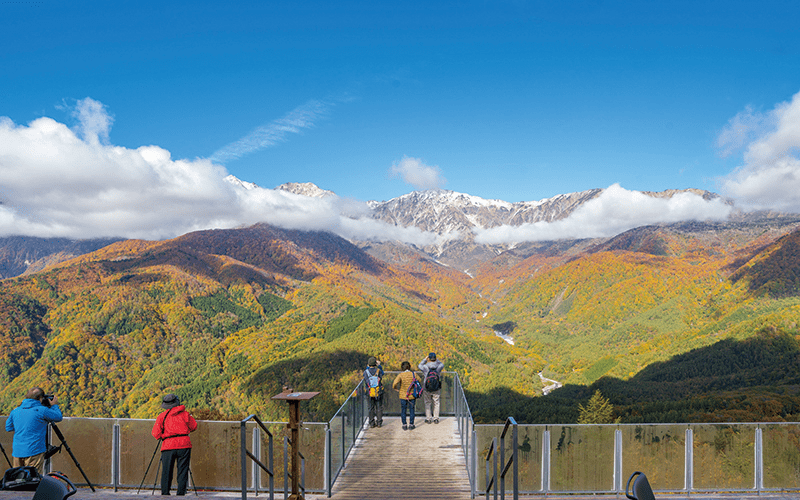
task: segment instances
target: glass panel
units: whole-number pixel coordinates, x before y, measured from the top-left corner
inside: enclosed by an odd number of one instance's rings
[[[476,483],[477,493],[480,495],[484,494],[486,487],[486,462],[487,454],[491,446],[494,438],[498,438],[498,447],[499,445],[499,438],[503,428],[503,425],[476,425],[474,428],[476,432],[477,468],[477,479]],[[492,474],[491,465],[490,463],[490,474]]]
[[[540,491],[542,486],[541,479],[543,437],[545,426],[536,426],[520,425],[518,428],[519,487],[520,491]],[[506,456],[509,457],[512,452],[510,446],[507,446]],[[507,486],[506,489],[510,491],[509,487],[511,478],[507,477],[506,482]],[[510,437],[511,429],[509,429],[508,437]]]
[[[568,426],[549,426],[550,436],[551,470],[550,487],[552,491],[591,491],[600,492],[613,491],[614,465],[614,447],[615,425],[580,425]]]
[[[800,488],[800,426],[796,424],[761,424],[763,453],[763,487],[770,489],[774,488],[779,489]]]
[[[200,421],[196,431],[191,433],[192,453],[190,466],[191,478],[199,485],[203,485],[208,488],[223,489],[241,489],[241,422]],[[253,451],[252,434],[256,424],[248,421],[246,429],[248,450]],[[248,467],[248,485],[252,484],[251,467]],[[266,462],[266,452],[263,456]]]
[[[77,484],[85,484],[85,480],[76,465],[76,460],[93,485],[113,486],[112,467],[113,419],[64,418],[62,422],[56,424],[62,435],[66,444],[61,451],[51,458],[51,470],[62,472]],[[54,430],[51,434],[51,443],[56,446],[63,444]],[[74,460],[67,451],[67,445],[73,453]]]
[[[756,424],[692,424],[694,456],[693,487],[697,490],[753,489],[755,483],[754,476],[755,434]]]
[[[331,431],[331,469],[332,479],[338,477],[338,473],[343,465],[344,430],[342,425],[343,421],[341,417],[337,415],[329,423]]]
[[[622,477],[624,489],[630,476],[637,471],[644,472],[654,490],[667,490],[676,491],[685,489],[685,446],[687,425],[635,424],[637,425],[619,425],[622,437]]]

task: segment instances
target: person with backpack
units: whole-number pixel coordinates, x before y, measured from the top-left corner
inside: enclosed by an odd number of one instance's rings
[[[368,362],[368,366],[364,372],[364,383],[366,396],[368,397],[369,409],[369,424],[372,428],[376,427],[380,428],[382,426],[383,406],[383,390],[382,379],[384,375],[384,371],[379,362],[375,357],[369,357]]]
[[[418,368],[422,371],[424,388],[423,397],[426,417],[424,422],[439,424],[440,403],[441,375],[444,365],[441,361],[438,361],[435,353],[431,352],[419,363]]]
[[[401,372],[395,379],[392,385],[393,389],[398,390],[401,407],[401,420],[403,430],[413,430],[415,427],[414,423],[415,419],[415,402],[417,398],[422,390],[421,385],[417,376],[411,369],[410,362],[404,360],[401,364]],[[408,415],[408,425],[407,424],[407,413]]]
[[[158,416],[151,433],[153,437],[161,442],[161,463],[162,467],[161,488],[161,495],[170,495],[174,467],[177,462],[177,495],[185,495],[187,490],[192,443],[188,435],[197,429],[197,422],[186,410],[176,395],[168,394],[163,397],[161,406],[165,411]]]

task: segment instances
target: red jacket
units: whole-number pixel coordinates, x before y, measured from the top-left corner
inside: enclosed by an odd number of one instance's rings
[[[158,417],[152,429],[153,438],[162,440],[161,451],[190,448],[192,447],[189,433],[196,430],[197,424],[194,418],[186,411],[184,405],[180,405],[161,413]]]

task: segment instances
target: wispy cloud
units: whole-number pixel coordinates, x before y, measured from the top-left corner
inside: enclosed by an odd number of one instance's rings
[[[299,134],[305,129],[312,128],[320,120],[328,115],[331,103],[315,100],[311,100],[293,110],[283,117],[264,125],[260,126],[240,139],[221,148],[210,157],[210,161],[223,163],[228,161],[237,159],[247,154],[276,145],[287,140],[289,134]]]
[[[773,110],[765,113],[755,113],[748,109],[734,117],[729,124],[722,132],[718,144],[723,148],[737,142],[744,146],[743,165],[721,180],[721,189],[724,194],[736,200],[738,205],[748,209],[772,209],[800,213],[800,92],[793,96],[790,101],[777,104]],[[741,140],[742,136],[748,140]]]
[[[401,177],[404,182],[422,190],[435,189],[445,186],[446,180],[438,166],[428,166],[420,159],[416,158],[404,157],[390,168],[389,173],[390,177]]]
[[[615,184],[606,189],[597,197],[585,203],[567,218],[552,222],[525,223],[519,226],[505,225],[488,229],[476,230],[475,242],[487,244],[510,244],[531,241],[543,241],[576,238],[610,237],[630,229],[644,225],[675,222],[687,220],[725,220],[733,209],[719,198],[708,200],[699,195],[688,192],[679,193],[667,198],[653,197],[637,191],[629,191]]]
[[[263,222],[287,228],[330,231],[345,237],[366,240],[395,240],[422,245],[436,242],[440,236],[413,228],[403,228],[372,219],[366,203],[336,197],[314,198],[226,181],[228,170],[208,159],[174,160],[169,151],[157,146],[146,146],[135,149],[105,144],[113,121],[103,103],[86,98],[69,110],[81,123],[74,129],[45,116],[25,125],[18,125],[6,117],[0,117],[0,236],[19,235],[74,238],[113,237],[160,239],[177,236],[193,230],[212,228],[229,228]],[[281,122],[287,130],[305,126],[321,112],[315,105],[292,113]]]

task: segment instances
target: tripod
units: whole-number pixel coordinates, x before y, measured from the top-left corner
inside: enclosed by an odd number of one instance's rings
[[[3,446],[2,447],[2,443],[0,443],[0,449],[2,452],[9,466],[9,467],[13,467],[13,466]]]
[[[149,471],[153,461],[156,455],[159,450],[162,443],[162,439],[159,439],[154,450],[154,452],[148,465],[139,487],[137,490],[138,495]],[[156,485],[158,481],[158,475],[159,469],[163,466],[163,462],[161,458],[160,458],[156,473],[156,477],[154,481],[152,492],[151,494],[155,494]],[[189,476],[196,496],[198,496],[197,488],[192,474],[191,467],[188,468]]]
[[[65,448],[85,480],[93,492],[95,492],[95,488],[90,481],[81,467],[78,461],[67,443],[63,434],[55,423],[51,423],[51,427],[61,442],[61,445],[55,447],[47,452],[46,458],[48,458],[54,454],[60,452],[62,447]]]

